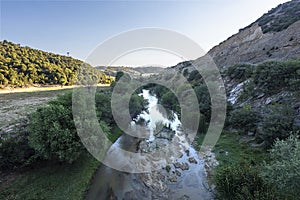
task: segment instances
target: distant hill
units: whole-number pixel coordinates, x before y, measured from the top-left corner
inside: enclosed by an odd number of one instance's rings
[[[118,71],[122,71],[127,73],[133,76],[140,76],[152,74],[156,74],[159,73],[165,69],[161,67],[154,67],[150,66],[144,67],[134,67],[116,66],[107,66],[109,67],[101,66],[97,66],[96,68],[102,71],[107,75],[115,76]]]
[[[135,67],[134,70],[139,72],[142,73],[146,74],[153,73],[159,73],[163,70],[165,69],[161,67],[157,67],[149,66],[147,67]]]
[[[106,76],[101,72],[95,69],[91,66],[81,61],[68,56],[64,56],[46,52],[28,47],[24,47],[5,40],[0,42],[0,88],[9,87],[25,87],[33,85],[72,85],[76,83],[78,73],[82,66],[87,70],[100,82],[106,82]]]

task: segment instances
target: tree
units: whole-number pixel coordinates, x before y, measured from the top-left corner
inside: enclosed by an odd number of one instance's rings
[[[120,71],[118,71],[116,75],[115,82],[116,80],[116,82],[120,80],[120,79],[124,74],[124,72]]]
[[[136,94],[133,94],[131,97],[129,104],[129,111],[132,118],[134,118],[144,110],[148,103],[143,97]]]

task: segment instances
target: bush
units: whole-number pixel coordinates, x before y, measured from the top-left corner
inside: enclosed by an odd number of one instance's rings
[[[35,157],[34,156],[34,150],[29,146],[28,139],[28,133],[26,127],[27,123],[28,123],[26,119],[21,119],[15,127],[14,127],[12,132],[9,132],[9,136],[4,136],[6,135],[5,133],[1,133],[0,142],[0,170],[10,170],[31,164]]]
[[[34,154],[34,150],[29,146],[27,137],[23,136],[17,136],[19,137],[10,138],[6,140],[0,140],[0,170],[10,170],[30,164],[31,159],[29,158],[33,158]]]
[[[242,200],[250,200],[257,199],[272,200],[279,199],[274,189],[261,178],[258,174],[259,169],[248,164],[242,164],[238,165],[234,164],[232,165],[228,165],[217,169],[215,177],[215,181],[217,193],[217,197],[221,199]]]
[[[282,193],[286,195],[290,195],[290,199],[298,197],[297,191],[300,187],[300,143],[299,136],[295,135],[291,135],[287,140],[276,140],[274,145],[270,152],[270,156],[272,160],[269,164],[265,163],[264,170],[262,173],[263,178],[267,181],[275,185]]]
[[[46,107],[39,108],[36,112],[31,115],[31,121],[29,125],[29,142],[32,148],[36,151],[37,155],[44,159],[57,159],[61,161],[73,162],[80,156],[84,149],[84,147],[78,135],[73,118],[72,107],[72,92],[68,92],[63,95],[58,96],[57,99],[50,101]],[[112,134],[110,125],[115,126],[111,110],[111,91],[97,91],[95,95],[95,106],[97,117],[98,118],[93,121],[88,118],[91,129],[101,127],[105,134],[113,143],[120,134],[121,133]],[[141,112],[146,107],[147,103],[144,99],[136,94],[133,94],[130,103],[130,115],[135,116]]]
[[[240,65],[236,65],[228,67],[227,71],[226,72],[227,76],[229,76],[231,80],[232,79],[239,80],[237,81],[242,82],[246,80],[251,77],[253,73],[253,69],[254,67],[253,65],[245,64],[238,64]]]
[[[274,105],[270,105],[265,108],[263,116],[262,129],[260,133],[259,132],[259,136],[263,141],[264,143],[266,148],[270,148],[273,144],[275,140],[277,138],[281,140],[284,139],[288,138],[291,132],[297,128],[293,126],[295,115],[295,111],[290,106],[281,104],[276,104]]]
[[[292,61],[284,61],[286,62],[271,61],[263,63],[255,67],[255,70],[252,77],[255,84],[259,89],[268,94],[276,94],[274,93],[281,91],[279,90],[285,89],[289,91],[295,91],[299,90],[300,73],[297,72],[300,70],[300,64],[299,60],[296,60]]]
[[[62,105],[51,105],[46,107],[40,108],[31,116],[31,122],[29,126],[30,135],[29,136],[29,141],[30,145],[34,148],[38,155],[45,159],[58,159],[62,161],[67,161],[71,163],[79,157],[83,149],[83,145],[81,144],[80,139],[77,134],[74,122],[72,116],[71,110],[67,108]]]
[[[197,71],[199,70],[195,70],[190,73],[188,78],[186,79],[190,82],[195,81],[200,81],[202,78],[201,74]]]
[[[233,110],[229,119],[229,124],[234,128],[236,128],[247,132],[248,131],[255,131],[256,129],[257,124],[260,118],[260,117],[257,111],[256,111],[249,106],[248,106],[241,107],[243,108]]]

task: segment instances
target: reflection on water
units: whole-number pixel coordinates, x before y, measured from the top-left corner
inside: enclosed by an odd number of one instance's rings
[[[150,94],[149,90],[143,90],[143,92],[139,95],[143,96],[144,99],[148,100],[149,103],[147,111],[143,111],[137,118],[135,121],[137,121],[141,118],[148,122],[147,128],[148,128],[150,134],[148,141],[152,142],[155,138],[154,133],[154,131],[158,132],[160,131],[162,127],[161,126],[159,130],[157,126],[157,125],[161,123],[161,124],[171,128],[173,131],[177,131],[178,126],[181,124],[176,113],[170,111],[166,111],[163,106],[159,105],[158,103],[158,99],[154,96]],[[135,123],[133,120],[133,124]]]
[[[94,179],[90,189],[87,195],[87,199],[97,200],[114,199],[125,199],[129,200],[134,199],[193,199],[197,200],[202,199],[213,199],[212,195],[208,190],[209,187],[206,180],[206,177],[203,160],[199,159],[197,152],[189,144],[185,145],[176,162],[169,164],[162,169],[151,173],[143,174],[134,174],[118,171],[110,168],[104,165],[101,165]],[[181,123],[176,113],[166,110],[158,104],[158,99],[154,96],[150,94],[148,90],[143,90],[142,96],[149,101],[149,105],[147,111],[143,111],[136,119],[131,122],[130,126],[133,130],[138,123],[142,118],[146,123],[146,131],[148,131],[149,138],[143,141],[128,135],[124,134],[112,145],[111,149],[117,146],[127,151],[134,152],[151,149],[151,145],[167,144],[170,138],[164,138],[164,127],[168,127],[169,130],[175,133],[176,137],[180,139],[181,132],[180,127]],[[115,157],[115,162],[123,162],[119,155],[118,157]]]

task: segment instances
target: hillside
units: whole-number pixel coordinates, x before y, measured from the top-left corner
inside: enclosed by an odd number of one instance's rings
[[[96,76],[97,76],[98,82],[105,82],[106,78],[104,74],[95,69],[91,66],[81,61],[68,56],[64,56],[30,48],[31,47],[24,47],[5,40],[0,42],[0,88],[11,87],[27,87],[33,85],[72,85],[76,83],[78,73],[82,66],[83,66],[90,71]]]
[[[254,24],[258,24],[262,29],[263,33],[274,32],[278,32],[283,30],[287,28],[292,24],[299,20],[300,20],[300,7],[299,0],[294,0],[284,4],[281,4],[267,13],[265,14],[252,24],[250,26]]]
[[[265,14],[255,22],[249,26],[243,29],[223,42],[211,49],[208,53],[219,67],[229,66],[240,63],[249,63],[256,64],[268,60],[286,60],[300,57],[300,13],[300,0],[293,0],[277,7]]]
[[[252,24],[242,29],[236,34],[233,35],[210,50],[207,54],[212,57],[214,61],[219,68],[226,68],[234,65],[243,63],[248,64],[259,64],[259,63],[272,60],[283,61],[291,59],[296,59],[300,57],[300,0],[292,0],[292,1],[282,4],[266,13]],[[181,70],[184,68],[188,68],[192,70],[191,66],[189,62],[184,62],[172,67]],[[195,63],[202,63],[205,59],[201,57],[191,62]]]
[[[300,126],[300,106],[299,102],[300,86],[300,24],[299,16],[300,10],[300,0],[293,0],[277,7],[271,10],[253,23],[210,50],[207,55],[191,61],[182,62],[172,67],[182,73],[195,85],[202,85],[204,82],[201,75],[195,70],[194,66],[205,64],[207,56],[211,56],[219,69],[222,76],[227,94],[227,100],[231,109],[237,109],[246,106],[256,109],[263,115],[267,107],[276,104],[281,104],[286,105],[292,109],[294,113],[294,125]]]

